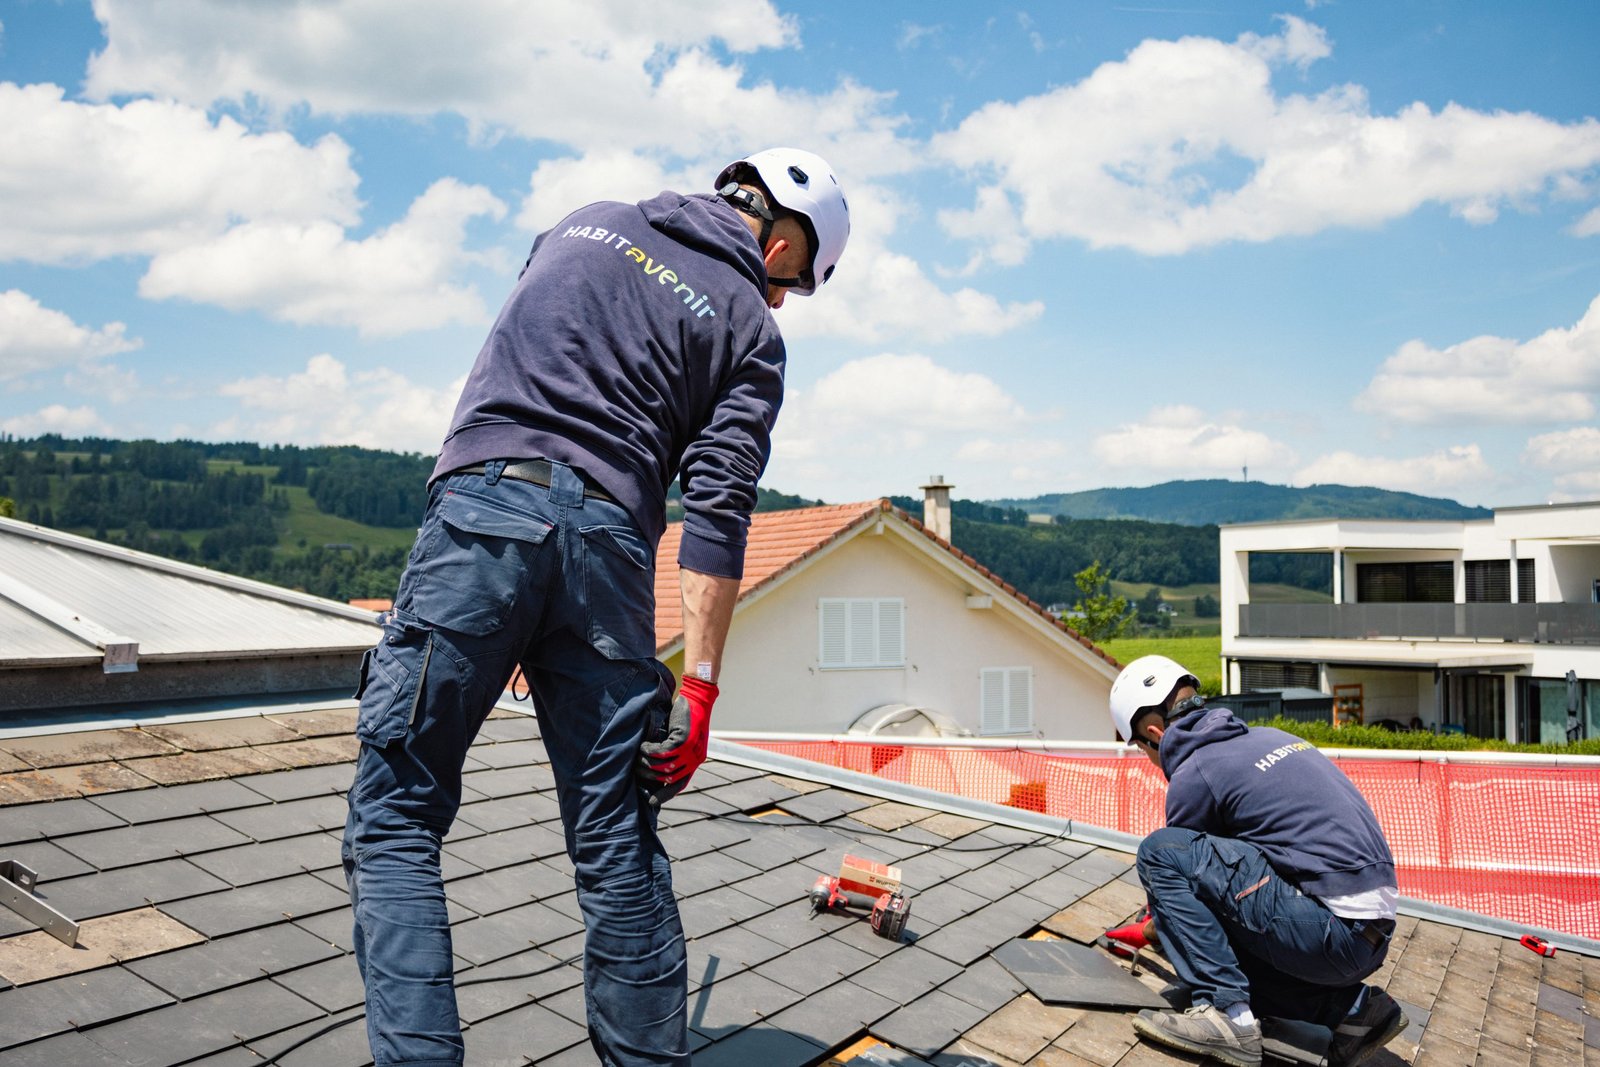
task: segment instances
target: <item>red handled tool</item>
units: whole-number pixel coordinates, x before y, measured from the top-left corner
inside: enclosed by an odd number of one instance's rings
[[[850,908],[870,911],[870,921],[873,932],[879,936],[896,941],[901,940],[911,910],[909,900],[900,892],[885,892],[875,898],[841,889],[839,877],[820,875],[809,893],[812,917],[822,910]]]
[[[1535,935],[1530,934],[1521,936],[1520,942],[1523,946],[1546,957],[1553,957],[1557,950],[1544,939]]]

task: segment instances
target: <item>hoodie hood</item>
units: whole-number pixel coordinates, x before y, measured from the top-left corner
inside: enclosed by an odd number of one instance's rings
[[[674,240],[698,252],[727,263],[748,279],[764,294],[767,286],[767,271],[760,247],[741,213],[719,198],[703,194],[681,194],[666,190],[653,198],[639,202],[638,206],[649,224]]]
[[[1240,736],[1248,732],[1248,727],[1237,719],[1230,710],[1224,707],[1202,706],[1187,713],[1167,726],[1161,739],[1159,753],[1163,773],[1170,781],[1180,766],[1199,749]]]

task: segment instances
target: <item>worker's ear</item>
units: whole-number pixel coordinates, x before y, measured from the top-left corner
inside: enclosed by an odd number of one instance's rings
[[[776,261],[790,246],[788,240],[780,237],[772,237],[769,241],[764,254],[764,259],[769,275]]]
[[[1164,726],[1158,723],[1152,723],[1145,727],[1144,732],[1147,739],[1153,744],[1159,747],[1160,742],[1164,734]]]

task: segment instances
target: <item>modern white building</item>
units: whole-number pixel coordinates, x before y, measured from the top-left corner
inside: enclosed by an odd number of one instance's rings
[[[1467,521],[1316,520],[1223,526],[1221,533],[1222,658],[1226,688],[1231,692],[1305,686],[1334,694],[1335,714],[1518,741],[1553,742],[1600,735],[1600,502],[1496,509],[1490,519]],[[1332,597],[1324,604],[1252,603],[1250,556],[1267,553],[1304,552],[1331,555]]]

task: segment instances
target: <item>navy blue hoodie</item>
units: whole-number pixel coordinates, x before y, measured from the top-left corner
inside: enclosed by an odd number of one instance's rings
[[[1370,806],[1347,777],[1314,746],[1282,730],[1244,725],[1225,707],[1207,706],[1189,712],[1167,726],[1158,746],[1162,769],[1168,780],[1167,825],[1245,841],[1260,848],[1277,873],[1307,893],[1319,897],[1341,896],[1397,884],[1392,855]]]
[[[686,517],[678,562],[686,568],[722,577],[741,577],[749,516],[770,450],[770,433],[782,400],[785,347],[765,300],[767,274],[760,250],[743,217],[717,197],[664,193],[636,204],[600,202],[579,209],[537,239],[522,275],[492,329],[465,386],[432,477],[494,459],[550,458],[576,467],[626,508],[653,546],[664,532],[666,490],[680,471]]]

